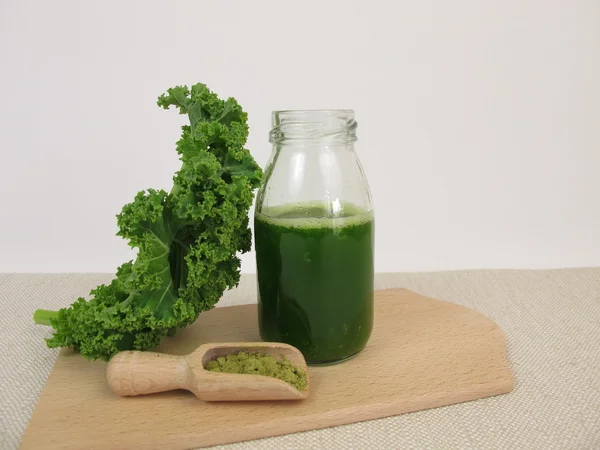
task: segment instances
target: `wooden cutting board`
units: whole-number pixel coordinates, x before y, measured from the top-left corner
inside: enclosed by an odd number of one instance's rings
[[[141,397],[120,398],[111,392],[105,382],[106,363],[88,361],[69,350],[61,351],[40,398],[21,444],[22,449],[152,449],[156,448],[183,449],[235,442],[356,422],[443,406],[510,392],[514,383],[507,361],[503,334],[496,324],[481,314],[461,306],[424,297],[408,290],[394,289],[376,292],[376,311],[373,335],[366,349],[354,359],[332,366],[310,368],[311,388],[309,399],[297,402],[205,403],[184,390]],[[158,351],[184,355],[204,342],[259,341],[256,304],[215,309],[201,314],[197,322],[162,344]]]

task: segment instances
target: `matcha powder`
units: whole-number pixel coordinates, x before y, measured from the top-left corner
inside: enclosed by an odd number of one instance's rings
[[[307,378],[305,373],[292,365],[290,361],[286,359],[279,360],[273,356],[265,354],[253,354],[241,351],[241,352],[220,357],[207,363],[206,370],[217,372],[262,375],[277,378],[290,384],[300,391],[305,390],[307,386]]]

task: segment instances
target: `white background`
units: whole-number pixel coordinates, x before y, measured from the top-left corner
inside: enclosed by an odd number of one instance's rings
[[[156,107],[156,98],[170,86],[203,82],[222,96],[234,96],[249,113],[251,131],[248,146],[262,166],[271,152],[268,138],[271,110],[286,108],[354,108],[359,123],[357,148],[373,191],[377,223],[376,271],[417,271],[474,268],[536,268],[600,265],[600,4],[597,0],[349,1],[15,1],[0,0],[0,206],[0,272],[113,272],[119,264],[135,256],[123,240],[117,237],[115,215],[140,190],[152,187],[168,189],[179,164],[174,148],[184,117]],[[253,254],[243,257],[243,272],[255,271]]]

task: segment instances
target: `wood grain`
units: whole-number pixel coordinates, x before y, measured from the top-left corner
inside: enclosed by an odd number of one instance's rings
[[[70,449],[92,448],[97,449],[186,449],[235,442],[373,419],[468,401],[510,392],[515,382],[507,363],[503,333],[494,322],[477,312],[454,304],[431,299],[403,289],[376,291],[375,327],[372,337],[366,349],[353,359],[333,366],[310,368],[311,391],[307,399],[299,401],[257,402],[203,402],[187,391],[175,391],[138,397],[120,397],[109,390],[105,380],[106,363],[88,361],[68,350],[61,351],[22,440],[21,448]],[[158,351],[179,355],[188,354],[201,344],[210,342],[259,341],[255,304],[210,310],[202,314],[196,323],[164,342]]]

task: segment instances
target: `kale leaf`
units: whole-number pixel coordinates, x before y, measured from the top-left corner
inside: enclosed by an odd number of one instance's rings
[[[240,276],[240,260],[237,254],[248,252],[252,246],[248,212],[253,200],[253,192],[261,183],[262,171],[245,145],[248,135],[247,115],[233,97],[223,101],[205,85],[200,83],[190,87],[178,86],[170,89],[157,100],[161,108],[177,107],[180,113],[188,115],[190,124],[182,126],[182,134],[176,145],[182,166],[174,176],[171,192],[149,189],[138,193],[132,202],[124,206],[117,218],[119,229],[118,235],[129,241],[130,246],[138,249],[136,260],[120,265],[111,284],[98,286],[90,292],[90,299],[79,298],[68,307],[57,311],[37,310],[34,314],[35,323],[53,326],[54,334],[46,340],[49,347],[69,347],[79,351],[85,358],[108,360],[117,352],[130,349],[147,350],[157,346],[164,337],[194,322],[201,312],[213,308],[225,290],[237,286]]]

